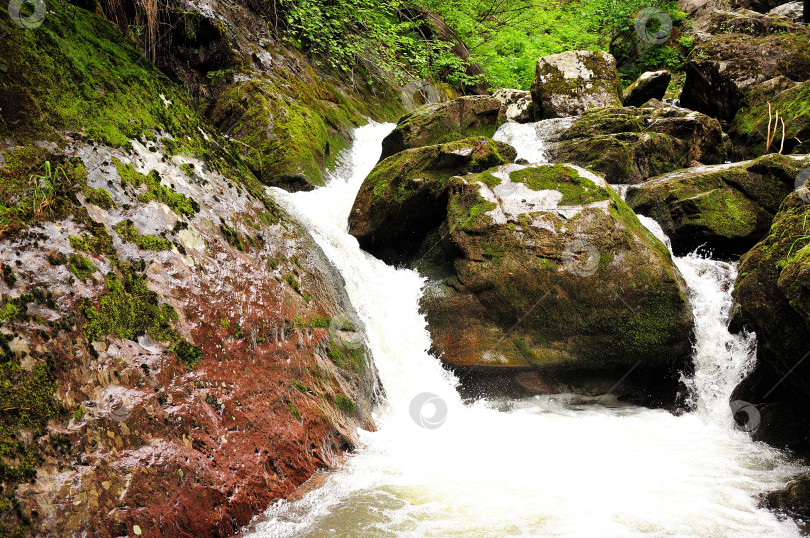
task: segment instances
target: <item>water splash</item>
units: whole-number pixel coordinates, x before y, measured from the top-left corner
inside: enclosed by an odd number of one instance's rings
[[[359,250],[356,240],[346,233],[346,219],[360,183],[379,157],[380,141],[393,126],[375,124],[359,129],[348,167],[336,174],[328,186],[309,193],[275,193],[281,204],[308,224],[315,238],[344,277],[350,298],[367,326],[369,341],[388,399],[377,411],[378,432],[362,432],[363,445],[318,488],[294,502],[279,501],[246,532],[252,537],[323,536],[405,537],[530,536],[799,536],[797,526],[757,507],[756,493],[779,487],[799,470],[778,451],[756,443],[732,428],[727,402],[729,392],[751,361],[750,339],[729,335],[724,326],[735,267],[694,257],[675,259],[689,286],[698,329],[695,347],[696,374],[694,384],[698,411],[677,417],[665,412],[568,395],[463,404],[455,391],[455,380],[429,352],[430,340],[418,304],[424,280],[414,271],[392,268]],[[437,428],[425,428],[412,418],[410,406],[415,397],[427,392],[446,403],[444,422]]]

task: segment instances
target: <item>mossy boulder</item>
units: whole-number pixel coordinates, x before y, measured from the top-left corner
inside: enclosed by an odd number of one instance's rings
[[[357,238],[362,248],[391,263],[401,261],[419,247],[426,234],[441,223],[450,191],[460,184],[456,176],[484,170],[514,160],[516,151],[510,146],[481,136],[449,143],[406,150],[380,161],[362,184],[349,217],[349,232]]]
[[[652,99],[660,100],[664,98],[672,77],[670,72],[666,70],[658,70],[660,71],[647,72],[643,73],[640,77],[624,90],[622,100],[624,106],[640,106]]]
[[[554,133],[548,139],[547,152],[553,162],[570,162],[604,174],[607,181],[614,184],[636,184],[658,175],[686,167],[693,161],[710,164],[722,163],[728,158],[730,145],[718,121],[706,115],[682,110],[659,102],[657,106],[633,107],[594,110],[576,118],[569,128]]]
[[[309,190],[324,184],[325,173],[335,167],[342,151],[351,144],[353,128],[366,122],[368,117],[380,120],[395,117],[391,112],[397,108],[389,103],[399,100],[390,94],[390,88],[381,84],[378,96],[367,103],[361,91],[355,94],[341,89],[340,82],[324,76],[301,58],[297,70],[284,65],[273,65],[266,70],[252,71],[249,76],[234,77],[230,83],[222,85],[208,114],[214,125],[238,142],[240,155],[263,184],[280,187],[290,191]]]
[[[767,80],[782,75],[798,83],[810,79],[810,43],[807,32],[776,34],[753,38],[739,34],[723,34],[701,43],[691,53],[686,68],[686,76],[681,96],[682,106],[725,120],[732,120],[739,109],[744,96],[754,86]]]
[[[511,89],[499,89],[492,95],[501,102],[507,120],[519,123],[525,123],[534,121],[535,117],[534,110],[534,105],[530,91]]]
[[[103,14],[56,2],[38,29],[0,24],[0,388],[0,536],[156,535],[173,528],[198,537],[232,533],[265,507],[288,494],[357,443],[358,428],[373,429],[371,411],[381,387],[362,339],[362,325],[355,315],[339,275],[304,227],[278,207],[238,155],[243,145],[218,133],[201,115],[200,102],[163,74],[133,46],[138,32],[122,34]],[[267,25],[243,4],[205,7],[235,27],[264,30]],[[251,473],[221,473],[221,469],[267,468],[273,480]],[[256,382],[279,389],[278,398],[256,388]],[[313,443],[303,458],[299,447]]]
[[[602,51],[569,51],[539,58],[536,67],[536,75],[531,87],[531,91],[537,118],[549,118],[573,116],[595,107],[621,107],[621,87],[614,57]]]
[[[806,520],[810,518],[810,473],[804,473],[790,482],[782,489],[770,492],[764,496],[764,503],[769,509],[783,513],[787,513],[792,517],[801,520]]]
[[[508,163],[480,173],[453,177],[448,191],[431,209],[431,221],[420,220],[421,247],[416,251],[399,248],[400,242],[392,242],[401,262],[417,268],[430,279],[420,305],[426,316],[435,350],[445,363],[457,370],[466,389],[529,393],[573,391],[592,394],[606,393],[622,379],[612,394],[650,405],[673,404],[678,386],[678,372],[688,365],[692,319],[685,286],[664,245],[652,236],[603,179],[577,167],[565,165],[524,166]],[[408,212],[396,219],[390,218],[385,224],[390,230],[417,230]],[[406,191],[395,205],[402,207],[421,193]]]
[[[751,158],[766,152],[770,102],[772,122],[776,112],[785,120],[784,146],[782,146],[782,128],[780,122],[770,149],[778,152],[781,148],[785,154],[810,154],[810,81],[796,83],[785,77],[777,77],[754,87],[744,99],[743,106],[735,116],[728,132],[735,144],[735,152],[739,158]],[[772,123],[771,130],[772,134],[774,128]]]
[[[731,324],[734,329],[746,329],[756,333],[758,342],[756,367],[734,392],[731,400],[742,400],[755,406],[760,413],[753,432],[755,438],[780,446],[785,446],[805,442],[810,431],[810,415],[806,412],[810,404],[810,362],[805,360],[810,349],[810,238],[810,194],[806,185],[789,195],[783,203],[767,236],[742,258],[733,294],[735,301]]]
[[[448,102],[420,109],[404,116],[399,120],[395,129],[383,140],[381,160],[404,150],[445,143],[477,136],[481,136],[491,138],[506,119],[499,100],[490,96],[474,95],[461,97]]]
[[[733,33],[756,37],[760,37],[772,34],[803,33],[806,29],[801,25],[779,15],[764,14],[746,10],[739,11],[721,10],[714,10],[708,18],[706,27],[706,31],[712,34]]]
[[[793,22],[798,23],[803,22],[804,6],[802,1],[794,1],[779,5],[768,11],[768,15],[778,15],[784,17]]]
[[[743,254],[761,239],[770,228],[773,218],[786,196],[792,192],[797,174],[810,163],[810,159],[798,160],[780,155],[769,155],[755,160],[731,165],[692,168],[655,178],[641,185],[630,187],[627,193],[627,203],[633,210],[656,220],[671,239],[673,251],[680,256],[703,246],[717,256],[732,257]]]

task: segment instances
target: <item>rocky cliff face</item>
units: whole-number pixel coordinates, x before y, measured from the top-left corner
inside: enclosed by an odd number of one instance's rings
[[[319,469],[328,467],[355,444],[357,428],[373,429],[370,410],[381,389],[358,322],[344,292],[342,280],[299,223],[282,211],[263,187],[243,142],[226,138],[202,116],[185,90],[165,77],[138,53],[107,20],[95,14],[54,4],[45,24],[34,31],[15,27],[0,43],[0,269],[0,535],[230,535],[276,499],[287,496]],[[266,139],[284,145],[284,139],[265,129]],[[295,81],[305,85],[308,71]],[[301,59],[291,52],[284,62]]]

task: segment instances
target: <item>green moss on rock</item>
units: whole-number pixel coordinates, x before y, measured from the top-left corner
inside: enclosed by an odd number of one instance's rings
[[[558,204],[562,205],[582,205],[609,199],[610,195],[607,189],[597,186],[591,181],[581,177],[577,171],[572,168],[562,165],[552,165],[554,166],[534,167],[519,170],[510,174],[511,181],[525,184],[533,190],[555,190],[564,195]]]
[[[782,201],[793,190],[795,177],[802,168],[802,162],[779,155],[771,155],[730,167],[726,166],[703,168],[671,174],[631,188],[627,195],[628,204],[636,211],[656,220],[671,239],[675,253],[680,255],[691,251],[702,245],[722,256],[739,255],[755,244],[769,228],[773,217]]]
[[[81,281],[85,281],[93,275],[97,270],[96,266],[89,260],[80,255],[74,254],[69,257],[69,270]]]
[[[464,96],[449,102],[423,108],[402,117],[398,122],[396,128],[383,140],[381,160],[404,150],[441,144],[476,137],[492,138],[500,125],[505,122],[505,117],[501,109],[500,101],[492,96]]]
[[[0,172],[0,237],[12,235],[38,223],[66,218],[78,205],[75,195],[86,187],[87,173],[80,159],[69,159],[63,156],[50,154],[44,150],[29,146],[23,146],[3,154],[7,164]]]
[[[100,297],[97,306],[86,302],[82,308],[86,321],[82,329],[89,341],[96,341],[107,335],[133,340],[146,334],[159,341],[177,341],[179,337],[170,324],[178,318],[176,311],[169,305],[160,305],[157,294],[147,287],[144,275],[140,274],[132,267],[125,267],[118,273],[112,272],[106,276],[107,292]]]
[[[138,173],[131,164],[124,164],[114,157],[113,161],[118,171],[122,183],[132,185],[137,190],[145,185],[147,191],[138,195],[138,200],[145,203],[155,200],[165,204],[177,214],[188,217],[193,217],[195,213],[199,211],[199,206],[196,201],[172,190],[162,185],[160,175],[154,170],[146,175]]]
[[[113,228],[121,237],[124,241],[134,243],[140,248],[144,250],[160,251],[171,250],[173,245],[168,239],[148,234],[141,234],[136,228],[134,224],[131,220],[127,219],[117,224]]]
[[[349,231],[357,238],[364,249],[390,261],[396,261],[396,257],[389,259],[387,250],[393,247],[404,251],[418,248],[427,233],[440,224],[446,214],[449,191],[464,184],[457,176],[470,172],[479,172],[506,162],[502,154],[514,150],[509,146],[485,138],[477,137],[448,143],[405,150],[380,161],[365,180],[358,194],[349,217]]]
[[[746,98],[743,106],[734,118],[730,131],[740,157],[749,158],[761,155],[765,152],[766,141],[765,139],[768,127],[768,106],[770,102],[772,117],[777,111],[785,121],[785,154],[796,153],[803,154],[810,153],[810,80],[775,93],[769,87],[758,87],[751,91]],[[771,147],[771,151],[780,151],[782,132],[781,125],[777,130],[777,138]]]

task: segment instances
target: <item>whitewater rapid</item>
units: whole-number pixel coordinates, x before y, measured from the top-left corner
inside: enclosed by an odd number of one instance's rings
[[[276,189],[275,196],[284,207],[305,222],[322,249],[343,275],[351,301],[366,325],[369,345],[386,392],[386,401],[376,411],[377,432],[361,432],[362,445],[323,484],[294,502],[279,501],[244,532],[250,537],[378,537],[577,536],[587,537],[670,536],[798,536],[796,524],[758,507],[757,494],[780,487],[801,470],[780,452],[750,440],[747,434],[734,429],[727,398],[753,362],[754,337],[730,335],[725,327],[736,266],[691,255],[674,259],[689,287],[696,323],[694,394],[696,411],[682,415],[620,404],[610,400],[565,395],[463,403],[455,389],[457,381],[429,351],[430,339],[418,305],[424,281],[415,271],[392,268],[360,250],[356,240],[347,233],[347,218],[357,190],[379,157],[381,140],[394,126],[374,123],[357,130],[352,150],[326,187],[294,195]],[[446,405],[446,419],[436,428],[421,427],[409,412],[412,400],[425,392],[436,396],[440,409]],[[525,129],[509,134],[524,159],[543,160],[542,140]],[[666,239],[653,221],[641,219],[651,230]],[[422,418],[435,415],[430,402],[422,408]]]

